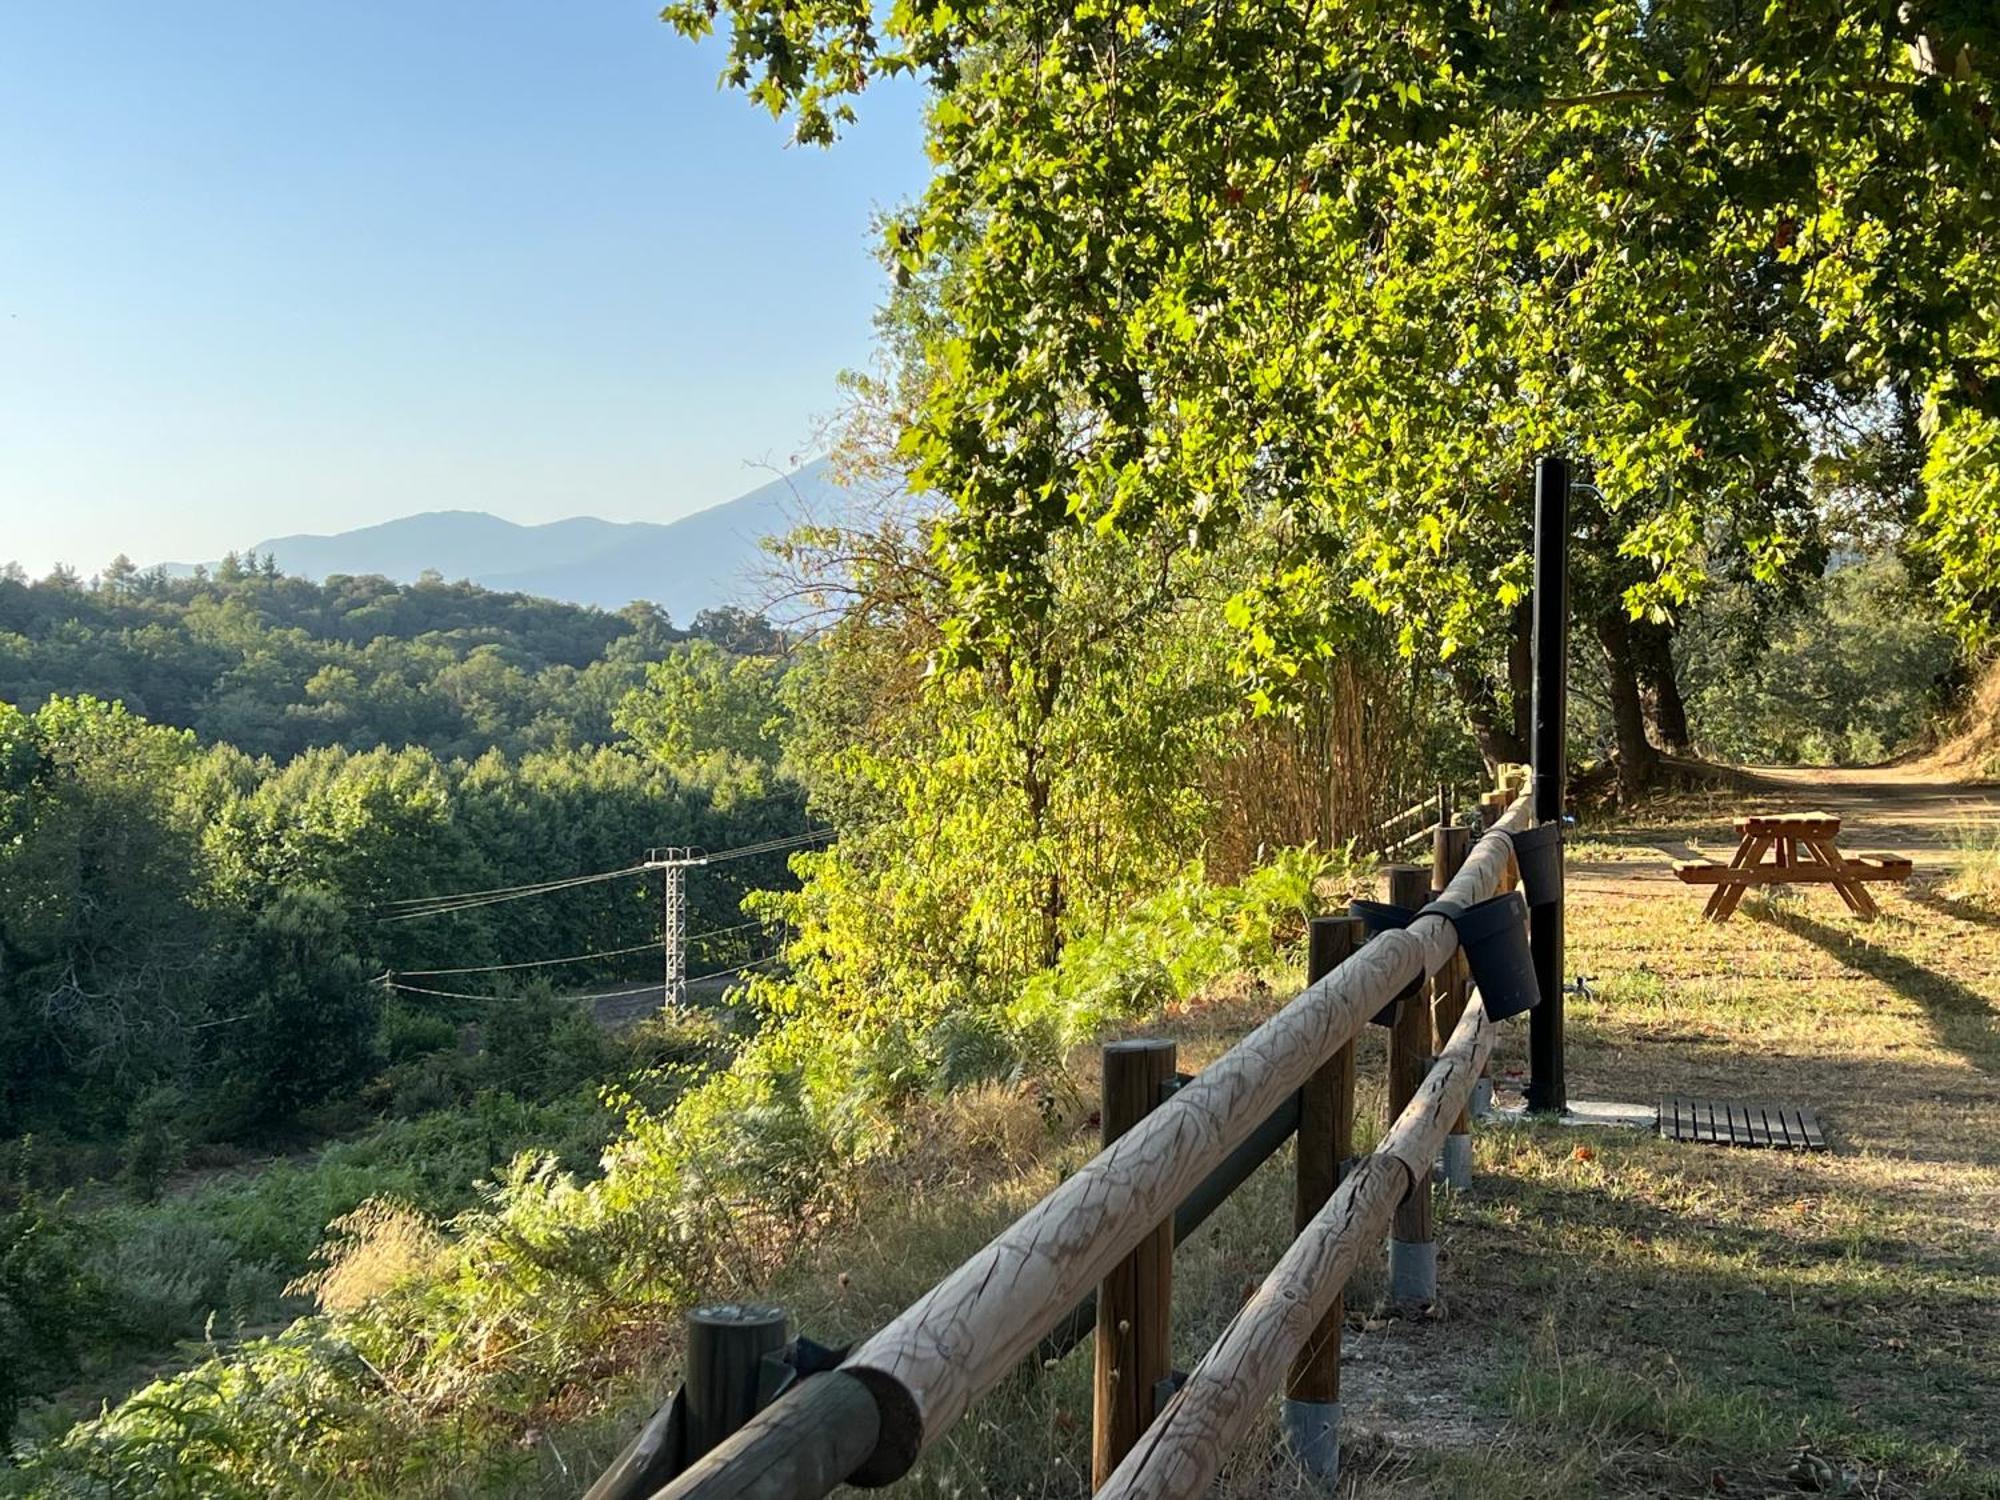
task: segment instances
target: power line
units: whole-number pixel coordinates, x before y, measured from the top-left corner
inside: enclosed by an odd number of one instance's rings
[[[378,980],[386,987],[398,991],[429,996],[486,1002],[494,1002],[527,998],[519,995],[465,992],[404,984],[392,976],[384,975]],[[584,994],[554,995],[554,999],[568,1002],[591,1001],[613,997],[629,991],[595,990]],[[652,988],[646,982],[635,982],[634,989]]]
[[[403,898],[377,903],[379,907],[386,908],[426,905],[439,901],[473,898],[537,890],[547,886],[595,878],[595,874],[578,876],[556,877],[551,880],[437,895]],[[605,874],[623,873],[614,871]]]
[[[560,965],[594,959],[624,956],[643,951],[651,951],[658,946],[654,941],[615,950],[605,950],[561,957],[499,964],[425,970],[394,971],[397,975],[408,977],[439,977],[463,974],[507,971]]]
[[[711,929],[689,935],[688,939],[689,943],[702,941],[704,939],[718,937],[765,926],[762,920],[752,920],[717,929]]]
[[[429,904],[376,916],[378,922],[397,922],[476,908],[635,875],[643,871],[644,865],[535,885],[511,888],[491,894],[467,893],[432,898]]]
[[[449,990],[407,984],[390,975],[383,975],[379,981],[387,987],[402,992],[436,997],[489,1002],[514,998],[510,996]],[[685,984],[726,977],[773,962],[781,955],[770,953],[731,967],[686,977]],[[594,1001],[609,997],[620,992],[594,991],[588,994],[558,997],[574,1001]]]
[[[596,959],[620,957],[642,952],[650,952],[659,946],[655,941],[613,950],[602,950],[566,956],[508,963],[423,970],[393,970],[394,977],[443,977],[465,974],[501,972],[562,965]],[[693,943],[764,926],[761,921],[754,920],[688,935],[687,941]]]
[[[378,904],[378,922],[400,921],[488,905],[643,873],[650,866],[642,864],[616,870],[541,882],[420,897],[400,898]],[[826,827],[765,840],[700,857],[710,863],[784,851],[824,839],[835,831]]]
[[[707,862],[714,863],[799,847],[826,838],[833,833],[831,827],[802,833],[708,855]]]
[[[479,994],[437,989],[403,984],[391,977],[384,976],[382,981],[387,987],[403,992],[448,998],[484,1001],[491,1001],[505,997],[489,994]]]
[[[702,980],[724,977],[774,961],[779,955],[773,952],[731,967],[698,975],[688,976],[687,982],[692,983]]]
[[[491,906],[496,902],[510,902],[531,896],[545,896],[556,890],[569,890],[574,886],[593,886],[605,880],[620,880],[643,871],[645,867],[635,864],[623,870],[610,870],[586,876],[569,876],[563,880],[543,880],[531,886],[517,886],[489,894],[468,893],[439,896],[411,904],[390,915],[390,920],[414,912],[433,912],[437,910],[455,910],[464,906]]]
[[[378,903],[379,908],[394,908],[433,904],[439,902],[521,893],[529,893],[548,888],[614,877],[631,873],[631,868],[576,876],[558,877],[548,880],[515,885],[428,896],[404,898]]]

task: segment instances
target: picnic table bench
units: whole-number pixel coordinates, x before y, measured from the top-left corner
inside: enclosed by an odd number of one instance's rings
[[[1853,912],[1872,919],[1880,910],[1864,886],[1866,882],[1907,880],[1913,871],[1909,857],[1888,852],[1844,856],[1836,845],[1842,819],[1826,813],[1745,815],[1734,822],[1741,842],[1728,864],[1707,860],[1676,861],[1672,869],[1683,883],[1716,886],[1703,910],[1704,919],[1727,921],[1751,886],[1824,883],[1833,885]]]

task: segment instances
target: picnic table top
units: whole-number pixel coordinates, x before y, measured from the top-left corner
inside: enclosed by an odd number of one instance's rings
[[[1780,837],[1813,839],[1830,838],[1838,834],[1841,827],[1841,817],[1825,812],[1779,814],[1757,813],[1747,814],[1736,819],[1734,826],[1739,835],[1750,837]]]

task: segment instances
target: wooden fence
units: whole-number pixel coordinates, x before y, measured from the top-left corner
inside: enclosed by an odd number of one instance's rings
[[[1300,1462],[1324,1476],[1336,1456],[1341,1295],[1355,1267],[1393,1230],[1391,1249],[1411,1252],[1392,1274],[1392,1296],[1405,1272],[1435,1274],[1428,1215],[1434,1162],[1465,1116],[1498,1027],[1468,998],[1457,929],[1446,913],[1427,909],[1404,926],[1362,941],[1347,920],[1316,924],[1307,987],[1193,1079],[1173,1080],[1170,1044],[1107,1048],[1104,1150],[833,1369],[801,1380],[664,1486],[634,1483],[660,1455],[662,1419],[614,1466],[592,1496],[654,1495],[655,1500],[811,1500],[846,1482],[870,1487],[895,1480],[1025,1358],[1069,1347],[1094,1321],[1097,1362],[1093,1483],[1105,1497],[1198,1497],[1281,1383],[1286,1388],[1285,1429]],[[1175,1391],[1168,1354],[1173,1243],[1292,1133],[1298,1136],[1295,1240],[1253,1297]],[[1469,908],[1512,883],[1512,835],[1529,826],[1527,796],[1481,799],[1498,838],[1440,827],[1433,870],[1401,876],[1402,904]],[[1402,997],[1408,1001],[1390,1034],[1390,1126],[1375,1152],[1350,1164],[1354,1039]],[[1435,983],[1442,1045],[1434,1059],[1429,985]]]

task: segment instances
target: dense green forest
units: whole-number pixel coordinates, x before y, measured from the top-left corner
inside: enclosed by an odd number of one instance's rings
[[[423,746],[442,758],[474,758],[496,747],[511,755],[609,742],[614,709],[672,644],[700,638],[738,654],[773,654],[781,642],[767,622],[736,610],[707,611],[679,630],[654,606],[640,601],[615,614],[436,578],[405,586],[379,577],[334,577],[322,583],[284,576],[267,558],[230,555],[212,572],[179,579],[117,559],[87,583],[67,567],[33,582],[13,563],[0,570],[0,698],[32,711],[49,697],[86,695],[117,702],[154,723],[193,730],[204,744],[226,743],[251,756],[288,760],[308,749]]]
[[[771,728],[781,721],[779,638],[761,619],[721,612],[678,632],[646,605],[617,616],[458,585],[337,579],[320,586],[229,561],[214,578],[176,582],[112,568],[94,582],[0,580],[7,680],[0,706],[0,1225],[0,1318],[12,1337],[3,1405],[122,1367],[204,1330],[274,1317],[330,1220],[387,1191],[440,1212],[471,1203],[477,1178],[530,1145],[588,1169],[616,1123],[597,1087],[721,1043],[656,1025],[615,1040],[594,1019],[589,993],[660,975],[660,880],[638,868],[654,844],[731,850],[800,834],[804,799],[777,767]],[[689,880],[690,972],[721,972],[768,953],[774,938],[741,908],[745,893],[787,884],[782,851],[720,863]],[[321,1163],[185,1196],[201,1171],[344,1139]],[[684,724],[674,711],[694,682],[735,681],[728,704]]]
[[[1574,759],[1580,796],[1641,799],[1695,758],[1863,761],[1918,744],[1984,658],[2000,626],[2000,382],[1996,269],[1994,20],[1980,7],[1811,0],[1754,13],[1704,0],[1516,11],[1429,5],[1086,10],[1015,0],[965,10],[732,0],[669,7],[683,31],[729,30],[730,77],[813,141],[831,141],[873,76],[915,72],[928,90],[933,182],[885,221],[880,367],[849,379],[842,466],[881,511],[802,531],[777,548],[812,630],[793,650],[720,628],[683,642],[645,614],[610,617],[435,585],[294,584],[237,562],[229,579],[12,582],[4,730],[6,1003],[12,1131],[29,1131],[0,1267],[0,1304],[46,1395],[103,1355],[63,1337],[123,1284],[111,1211],[49,1197],[55,1182],[119,1172],[145,1190],[187,1139],[277,1131],[350,1097],[395,1122],[326,1153],[309,1177],[382,1185],[335,1226],[284,1313],[254,1283],[303,1255],[303,1233],[245,1273],[241,1330],[95,1418],[59,1401],[24,1413],[9,1481],[30,1494],[430,1494],[581,1489],[536,1446],[552,1421],[612,1399],[694,1296],[755,1282],[770,1242],[840,1216],[870,1159],[908,1146],[930,1098],[985,1082],[1056,1093],[1067,1050],[1232,972],[1289,973],[1301,927],[1389,810],[1525,751],[1531,459],[1549,449],[1574,456]],[[415,998],[388,999],[369,978],[644,942],[654,913],[626,882],[388,923],[395,902],[622,867],[648,842],[745,843],[810,821],[833,841],[718,881],[697,927],[747,908],[784,948],[717,1019],[646,1029],[614,1057],[531,993],[461,1046]],[[299,1181],[279,1169],[198,1210],[221,1225],[258,1226]],[[43,1139],[122,1141],[116,1161],[37,1179]],[[507,1059],[568,1058],[551,1097]],[[147,1234],[181,1233],[170,1201]]]

